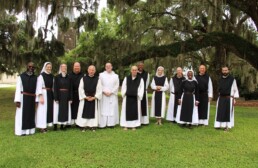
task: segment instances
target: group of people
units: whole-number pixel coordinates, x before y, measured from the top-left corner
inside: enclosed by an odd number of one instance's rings
[[[72,73],[67,74],[67,64],[61,64],[58,75],[54,76],[52,73],[52,65],[49,61],[45,63],[38,78],[34,73],[34,63],[30,62],[27,65],[27,70],[19,76],[17,82],[14,102],[16,103],[15,129],[15,134],[20,136],[34,134],[37,127],[42,133],[46,133],[49,127],[53,126],[53,130],[65,130],[75,124],[83,132],[87,129],[94,131],[98,128],[113,127],[119,124],[125,130],[131,129],[134,130],[138,127],[149,124],[149,111],[147,90],[150,82],[150,74],[144,70],[144,63],[140,62],[135,66],[131,66],[130,75],[124,78],[121,89],[121,93],[123,100],[119,119],[118,93],[119,87],[119,77],[112,69],[112,63],[105,63],[105,71],[101,73],[97,77],[95,66],[90,65],[87,70],[87,74],[81,73],[81,67],[79,62],[74,63]],[[151,82],[150,86],[153,91],[151,103],[150,117],[156,117],[156,125],[162,125],[162,118],[165,118],[166,106],[166,93],[169,89],[170,97],[166,116],[166,120],[191,128],[194,125],[208,125],[210,105],[213,95],[212,81],[207,73],[205,65],[199,65],[199,74],[195,75],[192,70],[188,70],[184,78],[181,66],[177,68],[175,76],[170,79],[169,84],[167,78],[164,74],[164,69],[162,66],[158,67],[156,73]],[[222,128],[226,131],[230,128],[234,126],[234,106],[235,100],[239,95],[235,79],[229,73],[229,68],[224,65],[218,87],[219,96],[217,104],[214,128]]]

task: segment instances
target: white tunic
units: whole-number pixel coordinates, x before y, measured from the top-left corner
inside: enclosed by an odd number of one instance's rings
[[[216,108],[215,122],[214,125],[215,128],[230,128],[234,127],[234,106],[232,106],[233,101],[234,101],[233,97],[235,98],[239,98],[239,92],[237,86],[235,78],[233,82],[234,83],[232,83],[230,96],[233,96],[230,99],[230,109],[231,113],[230,114],[230,122],[220,122],[216,121],[217,115],[217,109],[219,108]],[[218,105],[219,97],[217,101],[217,107]]]
[[[146,88],[145,92],[146,96],[146,104],[147,114],[148,115],[144,116],[141,115],[141,124],[149,124],[149,117],[148,102],[148,96],[147,89],[149,85],[150,78],[149,77],[149,72],[147,77],[146,84]]]
[[[166,97],[165,90],[166,92],[169,88],[169,86],[167,78],[165,80],[164,86],[162,86],[160,91],[162,91],[162,97],[161,112],[161,118],[164,118],[165,117],[166,103]],[[151,84],[151,88],[154,90],[152,95],[151,108],[151,117],[155,117],[155,91],[157,87],[155,83],[154,77]]]
[[[87,98],[87,96],[85,94],[84,88],[84,84],[83,77],[80,81],[79,87],[78,92],[79,90],[79,100],[80,100],[77,117],[76,122],[77,125],[81,127],[96,127],[98,126],[99,110],[99,100],[101,100],[102,94],[102,87],[101,82],[98,78],[98,81],[95,96],[93,97],[97,98],[95,100],[95,118],[93,119],[88,119],[82,118],[83,111],[84,107],[85,98]]]
[[[170,97],[169,100],[168,109],[167,113],[166,120],[171,121],[175,121],[174,113],[174,109],[175,103],[174,105],[175,99],[175,94],[172,94],[175,92],[174,81],[173,83],[173,78],[171,78],[169,84]]]
[[[138,119],[136,120],[130,121],[126,121],[126,101],[127,81],[127,77],[125,77],[123,81],[122,87],[121,89],[122,99],[123,97],[122,106],[120,120],[120,126],[125,127],[131,128],[138,127],[141,125],[141,102],[144,92],[144,82],[142,78],[138,88],[138,93],[137,97],[138,105]]]
[[[213,87],[211,78],[209,76],[208,88],[207,93],[208,91],[208,96],[209,98],[213,98]],[[209,100],[208,104],[207,119],[206,120],[202,119],[199,120],[199,124],[208,125],[209,121],[210,107],[210,102]]]
[[[54,124],[52,123],[47,123],[47,90],[42,88],[45,88],[45,83],[42,75],[40,75],[37,80],[37,84],[36,93],[37,98],[39,99],[39,95],[42,95],[44,100],[44,102],[43,104],[39,102],[36,114],[36,127],[43,129],[48,127],[46,126],[51,126]]]
[[[109,73],[105,71],[106,72],[100,73],[100,74],[99,78],[101,82],[102,88],[102,99],[100,100],[100,104],[99,123],[99,127],[104,128],[102,127],[110,126],[114,126],[117,124],[119,124],[119,120],[118,101],[118,96],[119,80],[118,75],[113,72]],[[107,92],[112,93],[110,96],[106,96],[103,92]]]
[[[20,135],[25,135],[34,134],[35,132],[35,128],[22,130],[22,122],[23,110],[22,112],[23,106],[23,95],[20,93],[23,91],[23,87],[20,75],[17,79],[15,95],[14,102],[20,102],[20,108],[16,108],[15,123],[15,135],[22,136]],[[37,99],[36,100],[37,102]]]

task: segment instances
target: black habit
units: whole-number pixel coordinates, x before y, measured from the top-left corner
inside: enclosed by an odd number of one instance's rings
[[[162,93],[164,92],[160,91],[155,91],[155,100],[154,98],[155,104],[155,116],[157,117],[161,117],[162,100]],[[154,76],[154,79],[156,86],[164,86],[164,85],[166,78],[165,76],[160,77]]]
[[[195,95],[195,101],[198,101],[199,99],[198,83],[194,80],[190,81],[188,80],[184,80],[182,83],[180,91],[180,96],[183,94],[181,105],[181,112],[180,121],[188,122],[192,122],[193,110],[195,105],[194,98]]]
[[[174,92],[170,92],[175,95],[174,104],[174,118],[176,118],[177,111],[178,105],[178,99],[179,99],[181,98],[179,94],[181,86],[183,80],[185,80],[185,77],[178,78],[176,74],[172,79],[173,80],[174,88]]]
[[[143,70],[140,74],[138,71],[138,75],[143,79],[144,83],[144,92],[143,97],[141,101],[141,104],[142,116],[147,116],[147,112],[148,112],[147,108],[146,95],[147,97],[146,92],[147,87],[146,84],[147,84],[146,81],[147,83],[148,74],[147,72]]]
[[[230,75],[225,78],[221,77],[220,81],[219,82],[219,98],[218,103],[217,116],[216,121],[223,122],[230,122],[230,108],[232,104],[230,104],[231,95],[231,89],[234,79],[231,75]]]
[[[76,119],[77,117],[78,110],[80,99],[79,101],[79,97],[78,90],[81,78],[84,76],[83,73],[80,72],[77,74],[73,72],[68,76],[71,78],[73,91],[73,98],[71,106],[71,113],[72,113],[71,117],[72,119]]]
[[[33,75],[35,74],[29,75],[25,72],[20,75],[20,76],[23,88],[23,91],[20,93],[23,94],[22,115],[22,130],[30,129],[35,128],[35,96],[37,81],[37,76]]]
[[[97,76],[95,76],[91,77],[87,75],[88,76],[83,77],[84,87],[85,94],[88,98],[88,96],[93,97],[95,96],[97,87],[98,80],[99,80]],[[94,119],[95,117],[95,106],[96,100],[90,101],[89,101],[85,99],[84,101],[84,105],[83,109],[82,118],[90,119]]]
[[[127,80],[126,97],[126,121],[130,121],[137,120],[138,118],[138,88],[140,84],[141,80],[141,77],[138,76],[134,79],[133,80],[131,75],[130,75],[125,79]]]
[[[209,76],[208,74],[201,75],[199,74],[196,76],[195,76],[198,82],[199,92],[199,98],[198,111],[199,119],[208,119],[208,105],[209,101],[208,94]]]
[[[53,92],[53,82],[54,76],[52,74],[48,74],[44,72],[40,74],[42,75],[45,85],[45,88],[43,89],[46,89],[47,95],[47,123],[52,123],[53,121],[53,103],[54,99]]]
[[[68,121],[69,107],[69,101],[72,101],[72,84],[70,79],[67,74],[64,78],[62,75],[63,74],[60,74],[56,76],[54,82],[54,99],[59,102],[58,120],[58,122],[64,122]]]

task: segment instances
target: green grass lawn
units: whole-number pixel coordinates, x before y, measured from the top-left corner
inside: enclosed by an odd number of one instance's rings
[[[158,126],[154,124],[155,120],[151,118],[151,125],[143,127],[134,132],[130,130],[126,131],[122,130],[119,126],[113,129],[99,129],[95,132],[87,131],[83,133],[74,127],[66,131],[49,132],[45,134],[37,133],[31,136],[27,136],[19,137],[14,135],[14,123],[15,109],[13,101],[14,92],[14,88],[0,88],[0,148],[1,152],[0,159],[0,167],[25,167],[41,168],[45,167],[104,167],[158,167],[221,167],[225,168],[246,167],[258,168],[258,107],[236,107],[235,112],[235,127],[227,133],[213,128],[215,109],[214,105],[211,108],[210,125],[207,127],[200,127],[190,130],[165,121],[163,126]]]

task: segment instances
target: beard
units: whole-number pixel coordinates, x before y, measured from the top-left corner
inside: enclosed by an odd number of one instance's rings
[[[222,75],[226,77],[227,75],[228,77],[229,73],[222,73]]]

